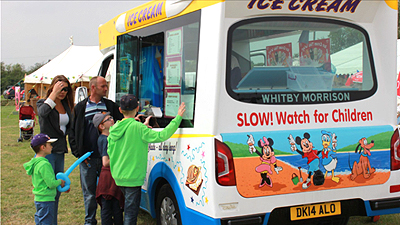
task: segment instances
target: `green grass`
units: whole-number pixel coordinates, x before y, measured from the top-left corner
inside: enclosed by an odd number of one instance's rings
[[[1,107],[1,224],[25,225],[34,224],[34,219],[35,209],[32,191],[31,177],[27,175],[23,167],[23,163],[27,162],[34,156],[34,152],[29,146],[29,140],[18,143],[17,140],[19,136],[18,119],[18,114],[16,114],[13,104]],[[79,178],[79,168],[77,168],[70,174],[71,184],[71,192],[61,194],[59,206],[58,219],[60,225],[83,224],[85,216],[83,198]],[[138,224],[156,224],[155,220],[146,212],[140,211],[138,220]],[[65,155],[65,170],[77,160],[71,153]],[[100,214],[100,209],[98,209],[96,218],[101,225]],[[35,134],[39,133],[39,124],[35,125]]]
[[[26,174],[22,165],[35,155],[29,146],[29,141],[17,142],[19,136],[18,119],[18,114],[14,113],[16,108],[12,104],[1,107],[1,224],[24,225],[34,224],[34,218],[35,208],[33,200],[31,178]],[[71,189],[70,193],[63,193],[60,199],[58,219],[60,225],[83,224],[85,214],[82,194],[79,179],[79,167],[70,174],[71,184]],[[380,220],[375,225],[394,225],[399,223],[400,219],[400,214],[382,215]],[[139,213],[138,224],[156,224],[155,220],[150,215],[143,211]],[[351,225],[370,224],[370,218],[366,217],[352,217],[349,223]],[[65,161],[65,170],[76,161],[76,158],[70,154],[66,154]],[[97,219],[101,225],[100,216],[100,209],[97,210]],[[37,123],[35,129],[35,134],[39,133],[39,126]]]
[[[375,135],[368,137],[366,137],[369,144],[372,140],[374,140],[374,147],[370,150],[381,149],[390,149],[390,140],[393,133],[392,131],[387,131],[389,132],[386,132]],[[354,152],[358,144],[358,140],[355,144],[347,146],[343,148],[338,149],[338,152]]]

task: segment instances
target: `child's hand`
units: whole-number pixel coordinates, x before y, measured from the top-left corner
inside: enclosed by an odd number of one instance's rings
[[[65,185],[65,181],[61,179],[61,187],[64,187]]]
[[[138,114],[135,118],[136,121],[141,122],[141,117],[145,116],[142,114]]]
[[[184,112],[186,111],[185,107],[185,103],[183,101],[179,107],[178,111],[178,115],[182,117]]]

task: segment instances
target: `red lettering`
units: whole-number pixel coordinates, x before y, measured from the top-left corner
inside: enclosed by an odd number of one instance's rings
[[[243,114],[242,113],[238,113],[237,118],[239,121],[239,123],[237,125],[240,127],[242,127],[244,123],[243,118],[242,120]]]
[[[253,112],[250,116],[250,122],[252,126],[257,126],[258,124],[258,119],[257,114]],[[252,119],[255,118],[255,121]]]
[[[271,112],[261,112],[263,113],[257,112],[253,112],[249,114],[245,113],[238,113],[237,116],[238,123],[237,124],[238,127],[249,126],[260,126],[258,125],[264,126],[273,125],[273,113]]]
[[[244,117],[245,126],[250,126],[250,123],[247,122],[247,115],[245,112]]]
[[[278,112],[276,112],[277,122],[278,120],[278,125],[283,124],[287,123],[286,122],[286,115],[287,115],[285,111],[284,114],[281,112],[280,111],[278,115]]]
[[[260,114],[262,113],[259,113],[260,123],[260,125],[264,125],[264,121],[266,125],[269,125],[269,112],[266,118],[266,114],[264,113]]]

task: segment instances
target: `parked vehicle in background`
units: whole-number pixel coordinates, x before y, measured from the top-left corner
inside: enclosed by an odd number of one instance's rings
[[[14,99],[15,97],[15,87],[19,87],[17,86],[8,86],[6,90],[3,93],[3,97],[6,99]],[[20,91],[21,93],[21,97],[23,94],[24,88],[25,87],[21,86]]]
[[[13,99],[15,96],[15,86],[9,86],[3,93],[3,97],[6,99]]]

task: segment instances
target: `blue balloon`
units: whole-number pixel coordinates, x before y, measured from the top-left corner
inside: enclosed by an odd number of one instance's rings
[[[62,188],[60,184],[57,188],[57,190],[60,192],[64,192],[70,189],[70,186],[71,182],[68,176],[79,164],[89,157],[92,153],[93,152],[88,152],[85,154],[77,160],[69,167],[65,173],[59,172],[56,176],[57,179],[61,179],[65,181],[65,186],[63,187]]]

